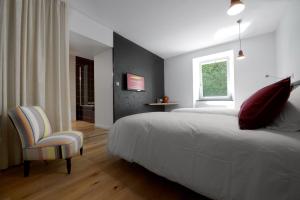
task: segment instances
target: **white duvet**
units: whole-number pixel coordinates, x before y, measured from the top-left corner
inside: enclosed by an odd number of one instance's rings
[[[227,108],[211,107],[202,107],[198,108],[181,108],[172,110],[172,112],[182,112],[187,113],[185,112],[192,113],[198,113],[215,114],[220,114],[225,115],[238,116],[238,114],[239,110],[231,108]]]
[[[236,115],[221,114],[204,112],[196,113],[174,112],[157,112],[134,115],[122,118],[115,123],[109,134],[108,149],[110,153],[121,157],[128,161],[137,163],[155,173],[185,186],[197,192],[213,199],[222,200],[300,200],[300,132],[281,133],[268,130],[245,131],[239,129]]]

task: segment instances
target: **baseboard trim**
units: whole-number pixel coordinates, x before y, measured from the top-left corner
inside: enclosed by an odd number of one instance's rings
[[[103,125],[99,124],[95,124],[96,129],[97,128],[106,129],[108,130],[112,128],[112,126]]]

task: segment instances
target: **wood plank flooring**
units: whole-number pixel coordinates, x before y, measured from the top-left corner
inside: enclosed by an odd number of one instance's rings
[[[170,200],[185,199],[210,200],[184,187],[156,175],[136,164],[132,164],[118,158],[114,157],[108,155],[106,150],[107,134],[105,130],[96,128],[91,124],[84,122],[77,122],[73,124],[73,128],[84,133],[84,155],[76,157],[72,159],[72,172],[70,176],[66,174],[65,160],[49,161],[47,164],[39,161],[32,162],[31,167],[30,176],[26,178],[23,177],[23,166],[17,166],[0,172],[0,200],[13,200],[22,199],[35,200],[40,199],[44,200],[53,199],[57,200],[64,199],[68,200],[79,199],[86,199],[91,200],[95,199],[106,200],[140,200],[153,199]]]

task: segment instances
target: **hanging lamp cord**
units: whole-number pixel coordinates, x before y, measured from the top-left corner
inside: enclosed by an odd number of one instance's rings
[[[242,19],[238,20],[239,28],[239,37],[240,47],[240,51],[242,49],[242,45],[241,36],[241,20]]]

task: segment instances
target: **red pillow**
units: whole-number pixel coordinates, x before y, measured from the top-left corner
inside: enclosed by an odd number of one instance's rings
[[[291,88],[291,82],[289,77],[278,82],[265,87],[261,89],[255,93],[242,104],[239,114],[239,123],[240,129],[256,129],[264,127],[273,121],[280,113],[288,99],[290,94]]]

